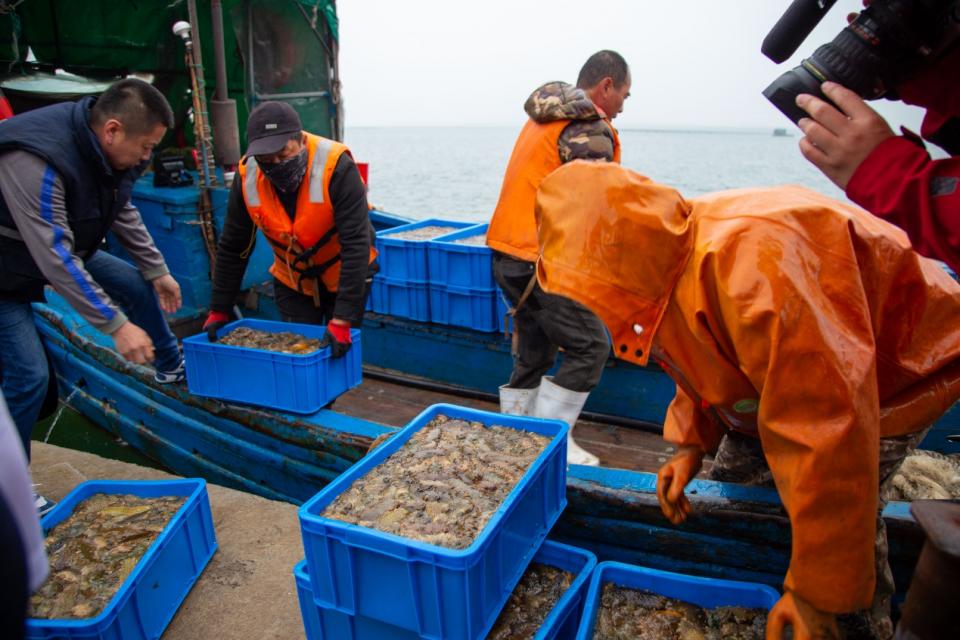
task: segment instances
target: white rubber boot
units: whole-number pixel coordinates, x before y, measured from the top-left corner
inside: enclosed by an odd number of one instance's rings
[[[587,399],[589,392],[576,392],[562,387],[552,382],[552,377],[544,376],[541,380],[541,384],[536,399],[536,408],[533,415],[540,418],[560,419],[570,426],[567,439],[567,464],[576,464],[590,466],[599,466],[599,458],[580,447],[573,438],[572,434],[581,410]]]
[[[523,416],[532,416],[534,411],[538,388],[526,389],[514,388],[507,385],[499,386],[500,412],[503,414]]]

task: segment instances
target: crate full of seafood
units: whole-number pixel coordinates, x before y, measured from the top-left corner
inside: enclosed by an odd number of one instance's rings
[[[491,640],[574,640],[582,612],[584,599],[590,576],[596,564],[596,557],[588,551],[547,540],[543,543],[504,606],[489,633],[481,637]],[[363,640],[369,638],[380,640],[419,640],[421,636],[417,632],[360,616],[351,616],[331,608],[317,606],[314,600],[306,561],[302,561],[294,569],[299,601],[307,640]]]
[[[90,481],[82,483],[42,519],[50,568],[48,579],[30,598],[25,637],[34,640],[61,638],[92,640],[143,640],[159,638],[217,548],[205,481],[200,478],[157,481]]]
[[[442,404],[432,406],[341,475],[300,508],[300,522],[314,600],[318,606],[413,631],[422,637],[452,640],[477,640],[489,629],[565,505],[566,423],[507,415]]]
[[[211,342],[205,332],[182,340],[189,392],[193,394],[229,401],[262,406],[298,413],[313,413],[362,381],[360,330],[351,329],[352,347],[342,358],[332,358],[329,347],[323,347],[321,341],[325,332],[325,326],[250,319],[244,319],[228,324],[217,332],[217,341]]]
[[[496,286],[492,271],[492,251],[486,244],[487,224],[479,224],[434,238],[427,244],[428,268],[431,285],[437,284],[447,287],[458,287],[488,291]]]
[[[610,640],[633,637],[654,638],[702,638],[706,640],[764,640],[766,616],[779,598],[777,591],[767,585],[691,576],[616,562],[604,562],[597,565],[592,576],[578,633],[577,640]]]
[[[467,227],[474,227],[476,223],[432,218],[379,231],[376,235],[376,245],[380,269],[378,276],[396,280],[426,283],[430,278],[428,267],[428,244],[430,240]]]

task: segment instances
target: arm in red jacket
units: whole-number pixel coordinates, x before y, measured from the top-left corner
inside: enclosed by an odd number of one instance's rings
[[[916,250],[921,254],[944,261],[955,271],[960,270],[960,156],[933,161],[921,145],[905,137],[894,137],[886,140],[876,147],[857,168],[847,185],[846,192],[849,198],[869,211],[906,231]]]

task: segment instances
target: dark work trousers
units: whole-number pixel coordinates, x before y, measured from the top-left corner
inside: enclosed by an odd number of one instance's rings
[[[337,297],[336,292],[321,291],[319,297],[320,306],[315,306],[313,297],[301,293],[289,288],[274,278],[274,291],[275,301],[283,321],[306,324],[325,325],[332,319]],[[369,296],[372,281],[372,277],[367,279],[364,297],[364,307]],[[362,318],[362,313],[360,318],[348,318],[354,328],[359,328]]]
[[[514,327],[518,340],[509,387],[529,389],[539,386],[541,377],[553,366],[560,347],[564,352],[562,362],[552,382],[570,391],[583,392],[592,390],[599,381],[610,350],[606,329],[598,317],[584,306],[567,298],[545,293],[537,283],[514,317]],[[494,252],[493,265],[494,276],[512,306],[516,305],[534,273],[535,264]]]
[[[0,638],[17,640],[24,639],[28,597],[28,583],[25,553],[17,525],[2,493],[0,493],[0,631]]]
[[[896,590],[888,560],[889,554],[885,523],[881,514],[886,502],[882,498],[888,485],[903,461],[917,446],[929,430],[928,426],[918,432],[905,435],[880,438],[879,466],[880,497],[878,504],[875,552],[876,589],[871,609],[838,616],[838,623],[844,640],[888,640],[893,637],[894,629],[891,619],[891,597]],[[774,480],[758,439],[731,431],[725,434],[715,455],[709,478],[712,480],[758,486],[774,487]]]

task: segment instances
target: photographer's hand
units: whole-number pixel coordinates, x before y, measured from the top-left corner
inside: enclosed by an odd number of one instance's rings
[[[825,82],[822,86],[823,93],[841,109],[809,94],[798,94],[796,101],[798,106],[806,111],[812,117],[801,119],[797,124],[806,136],[800,140],[800,149],[805,158],[817,167],[840,188],[845,190],[848,182],[858,166],[881,142],[895,135],[885,120],[854,92],[834,82]]]

